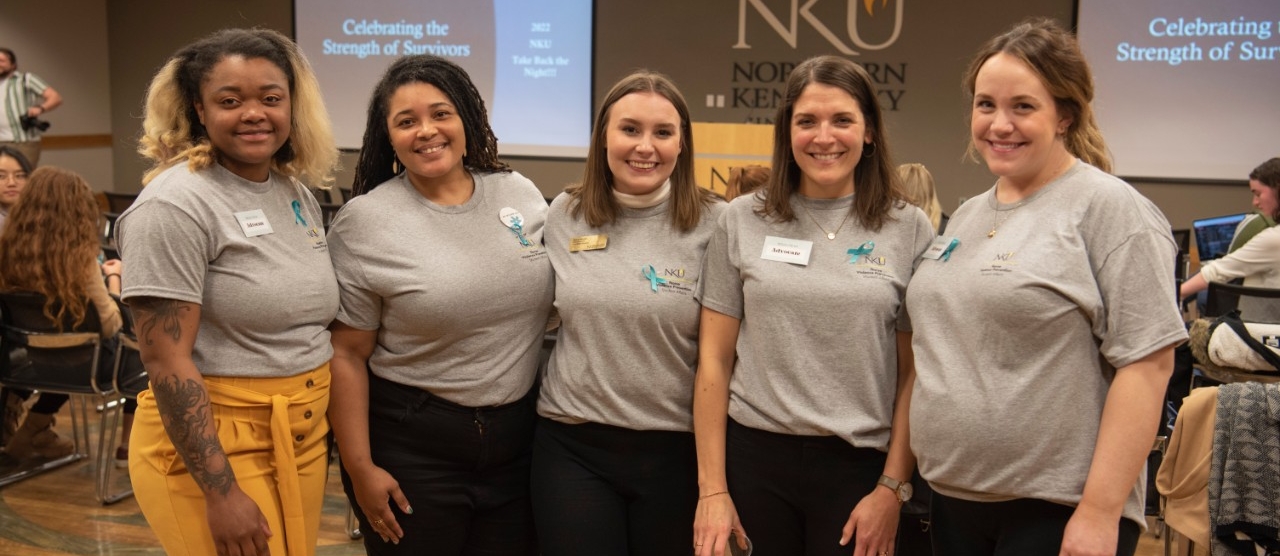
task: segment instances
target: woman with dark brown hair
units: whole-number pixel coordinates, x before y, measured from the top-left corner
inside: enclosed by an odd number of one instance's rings
[[[902,301],[917,259],[935,235],[923,212],[901,200],[881,112],[870,76],[852,61],[824,55],[799,64],[791,73],[776,117],[772,176],[762,194],[737,197],[720,219],[709,246],[701,284],[700,348],[694,398],[700,491],[693,543],[699,556],[727,554],[727,544],[751,538],[760,554],[837,555],[858,554],[888,554],[893,548],[900,505],[909,498],[914,459],[908,448],[906,412],[913,379],[909,326]]]

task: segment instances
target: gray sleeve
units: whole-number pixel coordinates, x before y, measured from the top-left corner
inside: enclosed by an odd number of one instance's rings
[[[928,248],[937,235],[927,215],[918,207],[910,207],[915,209],[908,213],[913,220],[915,237],[912,246],[912,255],[911,270],[913,277],[921,262],[921,256]],[[904,290],[897,317],[896,329],[901,332],[912,332],[911,322],[907,308],[905,291]]]
[[[360,330],[376,330],[381,325],[382,298],[370,288],[360,257],[350,249],[343,237],[344,225],[350,222],[349,218],[339,218],[333,225],[326,238],[339,289],[340,306],[336,319],[347,325]]]
[[[117,237],[123,262],[122,299],[127,300],[136,297],[155,297],[202,304],[204,285],[212,250],[210,238],[204,227],[185,211],[165,200],[151,199],[132,209],[120,220]]]
[[[702,272],[695,299],[704,306],[723,314],[741,320],[743,316],[743,282],[740,271],[740,262],[737,255],[736,241],[731,241],[728,229],[730,222],[731,211],[727,210],[720,214],[705,253]]]
[[[1185,340],[1186,332],[1176,305],[1175,284],[1173,266],[1176,248],[1168,231],[1145,230],[1134,234],[1107,255],[1096,276],[1105,311],[1105,325],[1101,335],[1100,353],[1117,369],[1133,363],[1160,349]]]

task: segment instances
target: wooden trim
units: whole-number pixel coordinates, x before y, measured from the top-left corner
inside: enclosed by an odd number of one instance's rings
[[[42,137],[41,142],[42,149],[47,150],[79,149],[90,148],[111,147],[113,143],[113,136],[110,134],[95,134],[91,135],[55,135],[51,136],[47,135]]]

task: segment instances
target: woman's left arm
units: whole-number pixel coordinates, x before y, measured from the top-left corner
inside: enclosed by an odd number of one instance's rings
[[[858,503],[851,513],[842,531],[839,543],[844,547],[856,535],[853,556],[871,556],[886,553],[893,554],[901,506],[896,493],[884,485],[878,485]],[[915,457],[910,448],[909,419],[910,401],[915,378],[914,358],[911,345],[912,333],[899,331],[897,335],[897,347],[898,373],[889,449],[883,474],[900,482],[909,482],[915,467]]]
[[[1164,393],[1173,370],[1174,346],[1170,345],[1118,370],[1107,395],[1094,452],[1081,501],[1066,526],[1060,556],[1110,556],[1116,553],[1119,531],[1119,525],[1124,505],[1152,448],[1163,406]]]

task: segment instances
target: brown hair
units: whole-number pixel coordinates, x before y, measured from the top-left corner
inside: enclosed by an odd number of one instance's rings
[[[762,216],[772,216],[781,221],[790,221],[796,217],[790,203],[790,195],[799,188],[801,173],[791,148],[791,122],[795,103],[808,85],[816,83],[836,87],[850,95],[859,105],[872,142],[864,146],[862,159],[856,164],[854,176],[855,195],[850,210],[867,229],[878,230],[888,218],[888,214],[899,194],[880,107],[870,77],[862,67],[846,59],[828,55],[811,58],[796,66],[787,81],[784,101],[779,107],[775,117],[774,148],[772,162],[773,174],[767,185],[764,204],[755,211]]]
[[[680,149],[671,177],[670,213],[672,226],[683,232],[693,230],[702,218],[703,208],[716,200],[713,193],[697,186],[694,178],[693,161],[692,127],[687,103],[673,82],[663,74],[641,69],[625,77],[613,86],[604,99],[596,116],[582,183],[566,189],[571,199],[570,210],[573,217],[582,217],[590,227],[599,227],[611,223],[618,217],[620,208],[612,193],[614,177],[609,169],[606,149],[609,114],[611,107],[625,96],[635,93],[652,93],[662,96],[674,106],[680,118]]]
[[[101,213],[95,196],[83,178],[76,173],[59,168],[46,166],[33,172],[23,193],[9,214],[7,223],[0,237],[0,290],[38,292],[46,297],[44,312],[49,319],[60,324],[69,316],[75,325],[82,323],[86,313],[86,269],[96,258],[100,249],[97,227]]]
[[[1064,143],[1069,153],[1106,172],[1111,172],[1111,159],[1103,137],[1097,125],[1091,106],[1094,94],[1094,87],[1090,69],[1075,37],[1050,18],[1029,18],[988,41],[972,60],[963,80],[963,86],[972,104],[975,93],[977,75],[987,60],[997,54],[1004,53],[1021,60],[1038,76],[1054,100],[1059,115],[1071,121],[1064,135]],[[976,149],[971,142],[968,152],[970,157],[977,159]]]
[[[750,165],[738,167],[730,167],[729,172],[729,177],[726,183],[725,199],[728,200],[754,192],[764,186],[770,178],[770,171],[768,167],[760,165]]]

